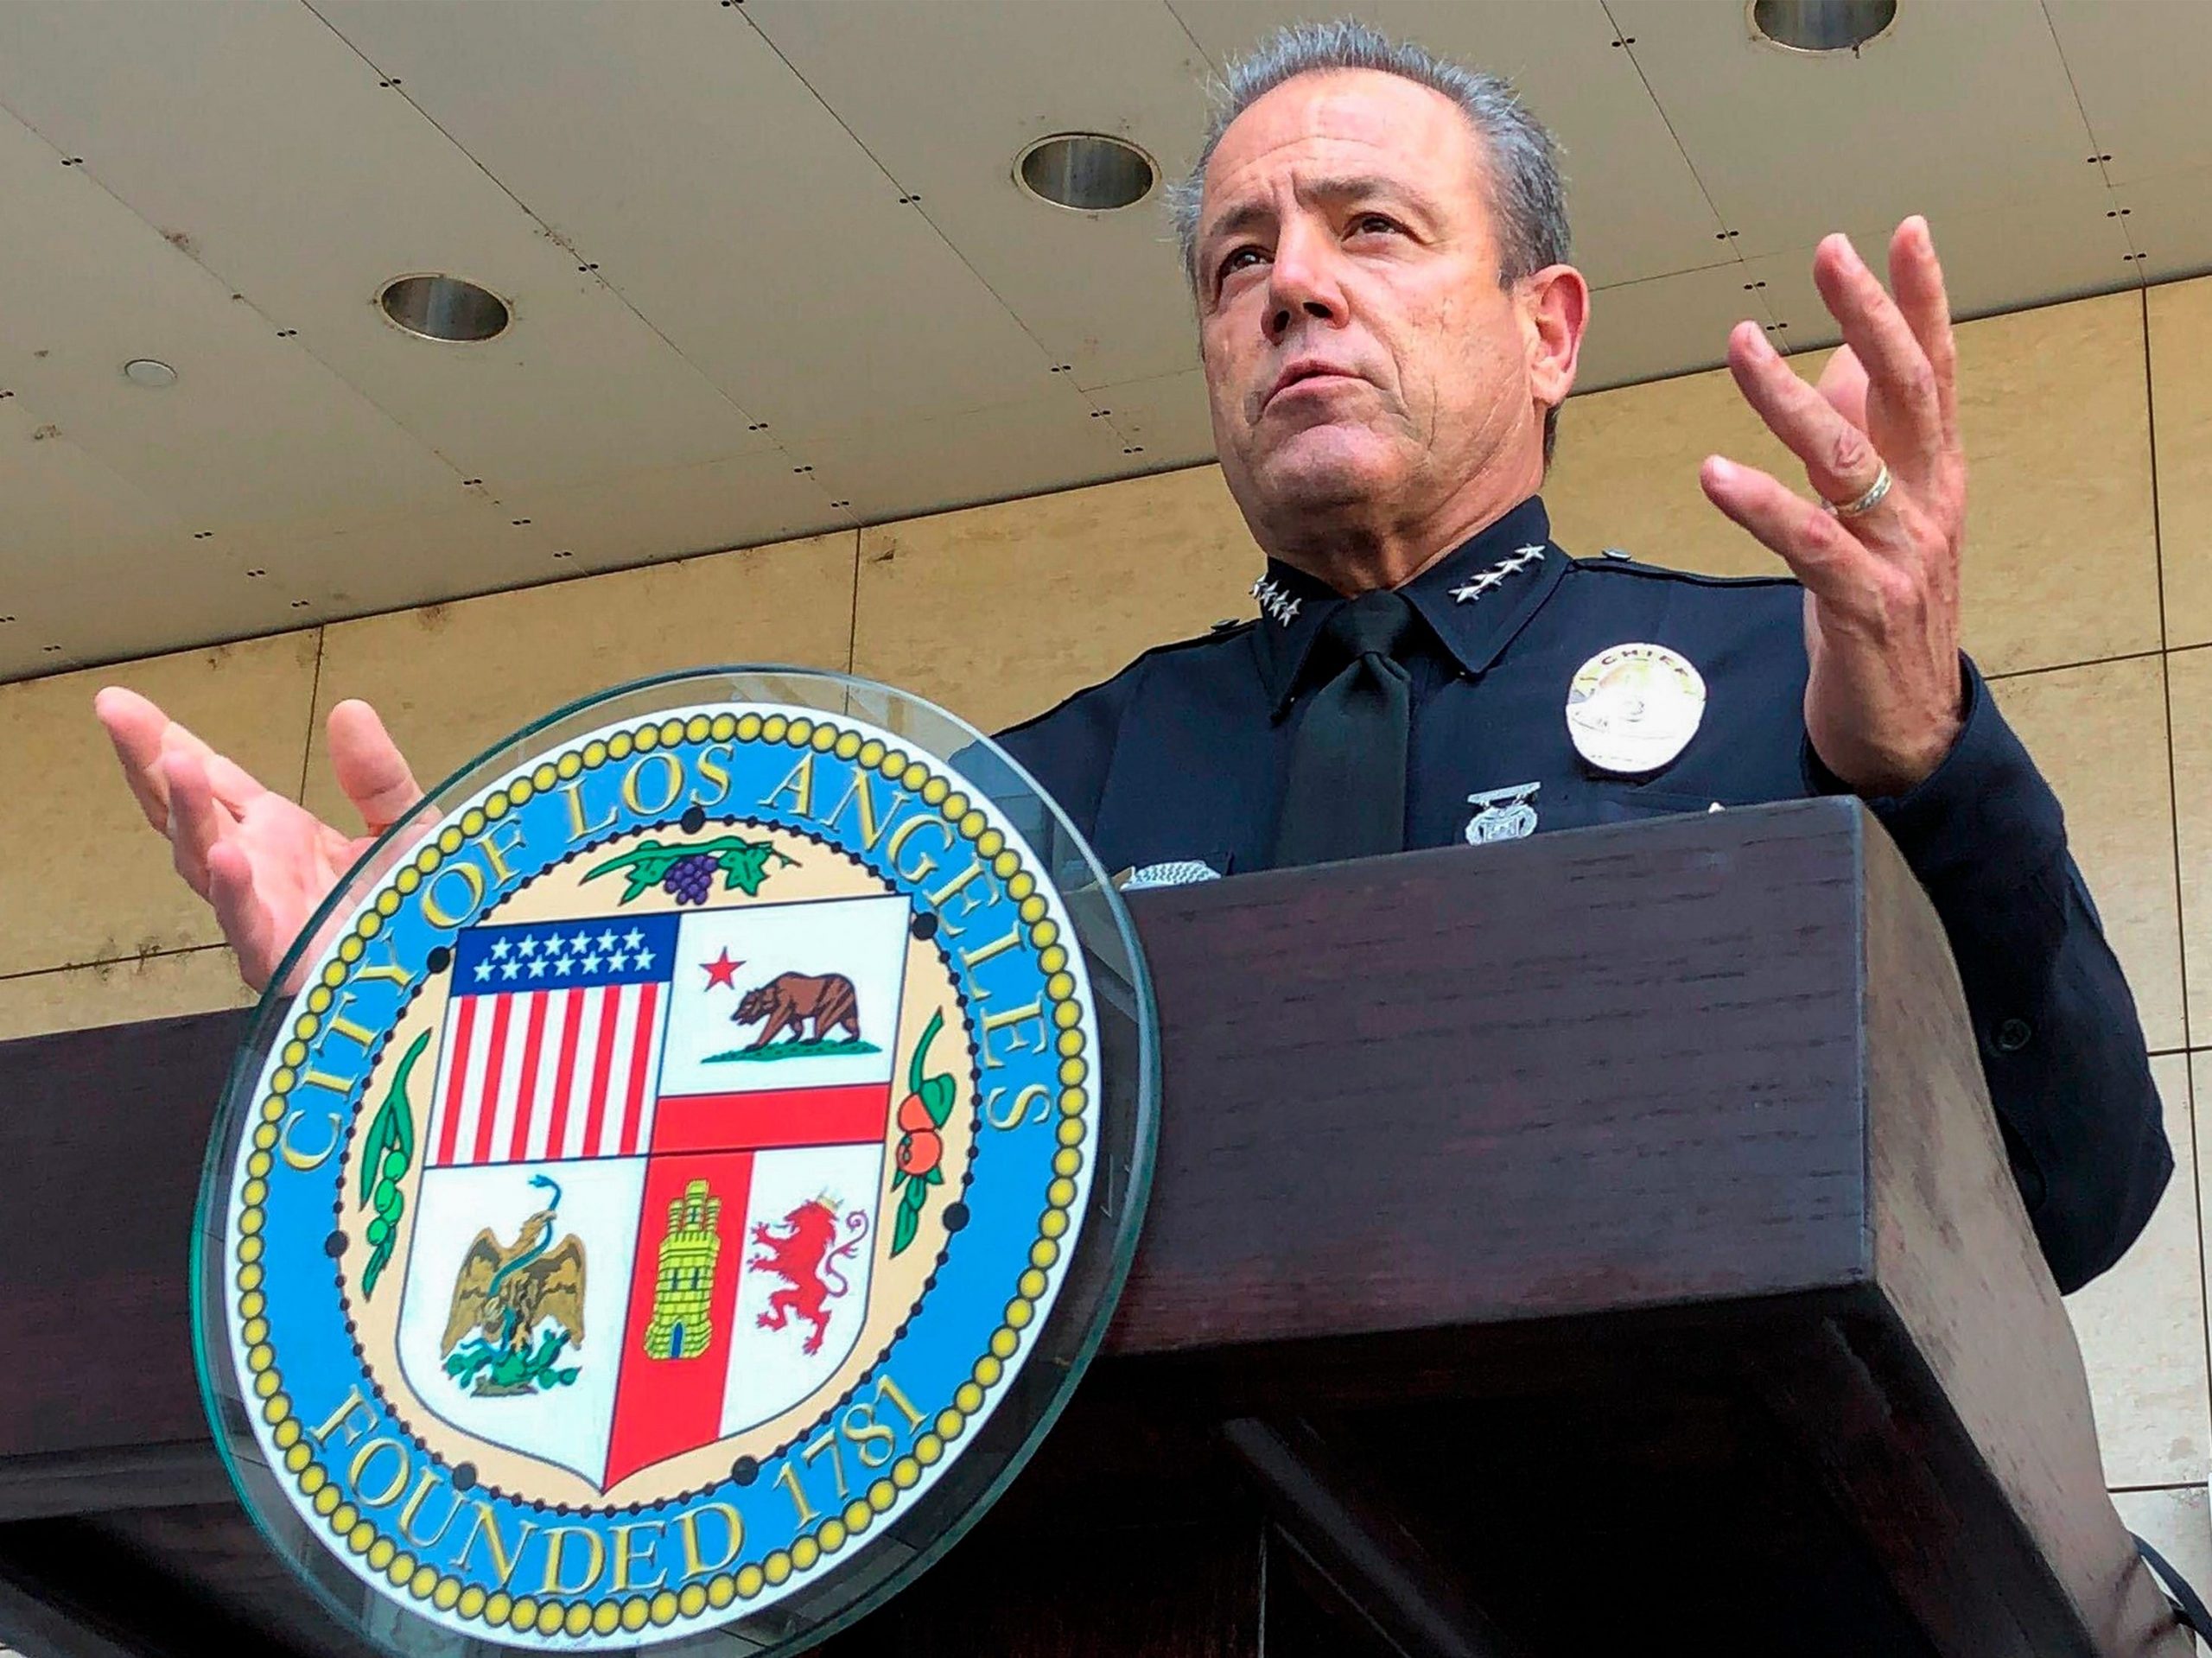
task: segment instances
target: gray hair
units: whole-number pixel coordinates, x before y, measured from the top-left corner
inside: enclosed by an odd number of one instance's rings
[[[1390,74],[1436,92],[1455,104],[1488,149],[1490,203],[1500,252],[1500,283],[1509,283],[1569,257],[1570,234],[1556,142],[1503,79],[1439,58],[1416,43],[1396,41],[1355,18],[1281,28],[1247,56],[1230,64],[1214,89],[1213,111],[1202,148],[1188,176],[1170,184],[1164,193],[1188,277],[1195,289],[1199,280],[1195,266],[1204,174],[1224,134],[1235,119],[1266,94],[1298,76],[1360,69]]]
[[[1230,124],[1261,98],[1291,79],[1309,73],[1362,69],[1390,74],[1438,92],[1457,105],[1487,151],[1489,205],[1500,257],[1499,282],[1502,287],[1569,257],[1570,233],[1557,143],[1503,78],[1440,58],[1414,42],[1395,41],[1355,18],[1282,27],[1247,56],[1231,63],[1212,90],[1213,109],[1201,149],[1190,173],[1163,191],[1189,282],[1195,294],[1201,287],[1196,262],[1205,171]],[[1555,441],[1559,408],[1553,406],[1544,420],[1543,456],[1548,466]]]

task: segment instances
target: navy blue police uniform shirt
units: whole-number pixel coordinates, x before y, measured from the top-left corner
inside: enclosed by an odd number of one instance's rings
[[[1844,791],[1813,754],[1802,721],[1807,670],[1800,587],[1789,578],[1717,578],[1657,569],[1613,556],[1574,560],[1551,541],[1542,502],[1533,497],[1404,588],[1427,630],[1414,661],[1406,838],[1409,849],[1459,843],[1479,813],[1484,834],[1541,831]],[[2014,1178],[2058,1285],[2070,1291],[2112,1264],[2145,1225],[2172,1166],[2134,1004],[2068,847],[2060,806],[1969,663],[1963,734],[1936,772],[1904,797],[1869,802],[1930,896],[1952,944]],[[1070,815],[1109,871],[1181,866],[1180,876],[1267,868],[1293,737],[1324,666],[1301,672],[1338,595],[1311,577],[1271,560],[1257,619],[1146,652],[1122,672],[999,738]],[[1677,759],[1643,780],[1600,774],[1575,752],[1562,712],[1570,677],[1599,651],[1630,640],[1667,646],[1694,664],[1708,688],[1702,725]]]

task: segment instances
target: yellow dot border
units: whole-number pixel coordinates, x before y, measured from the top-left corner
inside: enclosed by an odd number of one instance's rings
[[[920,759],[822,715],[727,715],[650,719],[537,759],[401,861],[365,907],[304,997],[258,1112],[257,1135],[281,1123],[309,1041],[387,919],[476,833],[558,782],[663,745],[707,740],[782,744],[847,759],[918,793],[1007,886],[1043,975],[1058,1037],[1061,1146],[1037,1234],[1001,1323],[950,1401],[868,1491],[755,1562],[648,1596],[619,1591],[600,1598],[515,1597],[417,1561],[405,1546],[340,1497],[330,1471],[317,1461],[285,1393],[273,1345],[264,1339],[249,1346],[245,1364],[283,1467],[333,1540],[410,1598],[489,1630],[575,1637],[663,1626],[753,1598],[830,1558],[869,1530],[981,1415],[1034,1318],[1041,1295],[1027,1293],[1062,1251],[1077,1186],[1064,1162],[1089,1134],[1078,988],[1035,874],[964,792]],[[266,1223],[267,1147],[256,1140],[258,1166],[242,1191],[234,1258],[233,1335],[252,1322],[266,1335],[261,1236]]]

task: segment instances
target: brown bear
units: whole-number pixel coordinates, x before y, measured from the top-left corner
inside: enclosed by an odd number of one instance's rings
[[[794,1040],[807,1040],[807,1024],[811,1020],[813,1041],[825,1041],[832,1031],[842,1028],[850,1041],[861,1040],[856,995],[850,980],[841,975],[809,975],[787,972],[746,994],[731,1020],[741,1025],[766,1020],[764,1029],[751,1045],[751,1051],[764,1049],[779,1035],[789,1031]]]

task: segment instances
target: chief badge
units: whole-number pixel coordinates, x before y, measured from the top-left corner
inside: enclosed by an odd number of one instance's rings
[[[1707,695],[1702,677],[1687,658],[1666,646],[1646,643],[1624,643],[1608,647],[1586,661],[1571,679],[1564,713],[1572,740],[1583,759],[1599,772],[1628,776],[1646,775],[1670,764],[1688,746],[1700,727]]]

